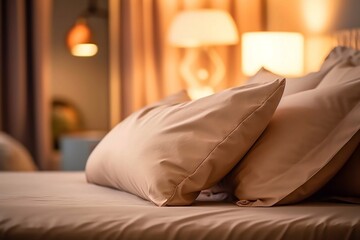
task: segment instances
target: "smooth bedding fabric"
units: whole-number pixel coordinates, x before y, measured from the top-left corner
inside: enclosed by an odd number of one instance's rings
[[[201,99],[175,104],[169,104],[165,101],[153,107],[147,107],[134,113],[116,126],[104,137],[91,154],[87,162],[86,169],[87,180],[91,183],[123,190],[151,201],[159,206],[172,205],[188,205],[192,203],[201,191],[212,186],[223,178],[245,154],[264,130],[271,118],[281,98],[285,85],[285,80],[274,78],[271,82],[231,88]]]
[[[84,172],[60,173],[43,173],[0,173],[0,239],[45,239],[49,240],[58,239],[70,240],[75,239],[139,239],[143,240],[164,239],[195,239],[199,240],[206,239],[271,239],[276,240],[317,239],[360,239],[360,205],[328,203],[306,203],[299,205],[268,208],[240,208],[231,203],[197,202],[192,206],[158,208],[150,202],[137,197],[131,194],[86,183]]]
[[[357,146],[360,140],[359,136],[355,136],[360,128],[360,81],[358,79],[346,83],[314,89],[287,96],[282,99],[269,124],[264,132],[247,154],[232,171],[227,180],[233,186],[235,196],[239,199],[238,206],[268,206],[288,204],[302,201],[316,192],[322,187],[340,170]],[[344,148],[348,149],[340,154],[337,153]]]
[[[318,86],[319,88],[334,85],[352,81],[360,78],[360,65],[356,66],[352,65],[350,61],[344,63],[336,66],[328,73],[320,83]]]
[[[360,51],[344,47],[336,47],[331,51],[318,71],[299,78],[287,79],[284,95],[267,128],[257,142],[224,181],[233,187],[235,196],[239,199],[238,206],[272,206],[299,202],[315,193],[327,183],[337,172],[348,171],[348,168],[341,169],[360,142],[359,134],[360,122]],[[331,185],[337,185],[337,189],[341,188],[347,191],[334,191],[342,197],[346,196],[352,203],[358,196],[357,184],[352,183],[356,178],[343,178],[337,183],[338,178],[333,179],[326,189],[332,189]],[[261,80],[274,74],[265,69],[261,69],[249,82]],[[339,176],[355,175],[345,172]]]

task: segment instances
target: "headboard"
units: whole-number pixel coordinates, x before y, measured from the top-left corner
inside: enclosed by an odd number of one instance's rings
[[[355,49],[360,50],[360,28],[356,28],[352,29],[347,29],[338,31],[333,34],[332,33],[333,45],[336,46],[343,46],[350,47]]]

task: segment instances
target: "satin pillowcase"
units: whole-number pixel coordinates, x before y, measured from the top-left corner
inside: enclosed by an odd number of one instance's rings
[[[285,80],[278,80],[267,83],[243,86],[229,89],[201,99],[178,104],[167,104],[166,102],[146,108],[134,113],[110,131],[97,146],[89,157],[86,168],[86,175],[88,182],[129,192],[151,201],[159,206],[170,205],[189,205],[195,200],[200,191],[213,185],[226,175],[244,155],[264,130],[267,125],[281,98],[285,84]]]
[[[313,194],[327,183],[341,168],[346,162],[359,143],[359,139],[360,115],[359,101],[360,77],[359,66],[353,66],[359,64],[360,53],[348,48],[338,47],[333,50],[325,61],[320,71],[306,76],[303,86],[289,79],[285,88],[284,95],[269,125],[257,142],[235,168],[225,181],[231,184],[240,206],[268,206],[286,204],[298,202]],[[268,76],[273,74],[262,68],[254,78],[261,79],[261,75]],[[322,75],[321,79],[312,77]]]
[[[339,170],[350,156],[351,152],[357,147],[356,142],[350,141],[360,127],[360,96],[359,92],[360,86],[360,79],[343,84],[313,89],[289,96],[282,99],[267,128],[251,149],[230,174],[227,181],[233,184],[235,196],[239,199],[238,204],[242,206],[268,206],[294,203],[302,200],[314,193],[328,182]],[[341,154],[337,155],[343,148],[349,149]]]
[[[343,149],[344,153],[350,153],[354,152],[345,165],[331,181],[326,186],[322,192],[326,196],[330,196],[343,201],[360,203],[360,181],[355,181],[360,170],[360,132],[358,132],[350,141],[347,145],[354,146],[352,145],[358,146],[355,152],[353,148]],[[352,55],[348,56],[347,61],[337,65],[327,74],[317,88],[320,88],[342,84],[353,81],[360,81],[360,51],[355,51]],[[356,90],[360,93],[360,89]]]

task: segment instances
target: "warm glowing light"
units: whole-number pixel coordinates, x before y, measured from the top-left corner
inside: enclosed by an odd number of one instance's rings
[[[169,40],[172,45],[179,47],[198,47],[218,45],[236,44],[238,41],[238,35],[236,26],[232,18],[229,13],[221,10],[211,9],[199,9],[197,10],[190,10],[184,11],[178,14],[173,21],[170,29]]]
[[[92,42],[92,38],[91,31],[86,22],[84,19],[79,19],[75,24],[70,30],[68,33],[67,38],[67,45],[72,55],[82,57],[88,57],[93,56],[97,53],[98,49],[95,43]]]
[[[302,0],[302,11],[304,16],[305,24],[308,30],[313,33],[321,33],[326,31],[330,24],[336,9],[338,8],[338,4],[340,0]]]
[[[323,62],[325,58],[333,47],[334,47],[333,43],[333,39],[330,36],[326,35],[316,35],[312,36],[307,36],[306,40],[305,53],[305,71],[308,72],[319,71],[320,67]]]
[[[273,72],[286,76],[297,76],[303,74],[304,66],[304,39],[302,35],[298,33],[288,32],[250,32],[242,35],[242,68],[245,75],[250,76],[254,75],[262,66]]]
[[[198,99],[214,94],[214,90],[210,87],[206,86],[202,87],[196,88],[188,88],[187,91],[188,94],[191,99],[194,100]]]
[[[71,54],[75,56],[82,57],[88,57],[96,55],[98,49],[97,45],[90,43],[84,43],[82,44],[77,44],[71,48]]]
[[[169,41],[173,46],[187,48],[184,56],[180,65],[180,74],[186,82],[189,95],[193,99],[204,97],[214,93],[214,89],[224,77],[226,69],[220,56],[213,47],[219,45],[229,45],[238,43],[238,32],[234,21],[228,12],[222,10],[212,9],[198,9],[196,10],[189,10],[180,12],[172,22],[169,33]],[[207,67],[199,67],[197,64],[206,58],[209,63]]]
[[[209,78],[209,71],[205,69],[199,69],[197,72],[197,77],[201,80],[205,80]]]

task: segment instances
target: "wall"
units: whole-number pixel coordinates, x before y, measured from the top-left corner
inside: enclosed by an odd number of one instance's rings
[[[340,5],[339,6],[337,21],[334,22],[334,27],[332,28],[336,29],[353,28],[360,27],[360,1],[358,0],[342,0]]]
[[[269,22],[269,30],[294,31],[300,31],[307,34],[312,33],[324,33],[346,28],[360,27],[360,19],[359,15],[360,9],[360,0],[293,0],[289,1],[279,0],[268,0]]]
[[[349,28],[360,27],[360,19],[359,15],[360,11],[360,0],[293,0],[289,1],[279,0],[268,0],[268,31],[295,31],[303,33],[305,37],[305,73],[318,70],[322,62],[332,47],[331,43],[328,38],[330,33],[341,29]]]
[[[66,47],[65,39],[67,33],[74,23],[76,19],[87,7],[88,0],[53,0],[52,39],[52,89],[52,97],[55,98],[65,99],[75,105],[80,111],[81,116],[83,120],[83,126],[85,130],[104,130],[108,129],[109,122],[108,83],[108,19],[94,18],[89,19],[89,26],[93,29],[95,41],[98,43],[99,51],[94,57],[84,58],[72,56]],[[107,9],[108,5],[107,0],[98,0],[98,5],[103,8]]]

